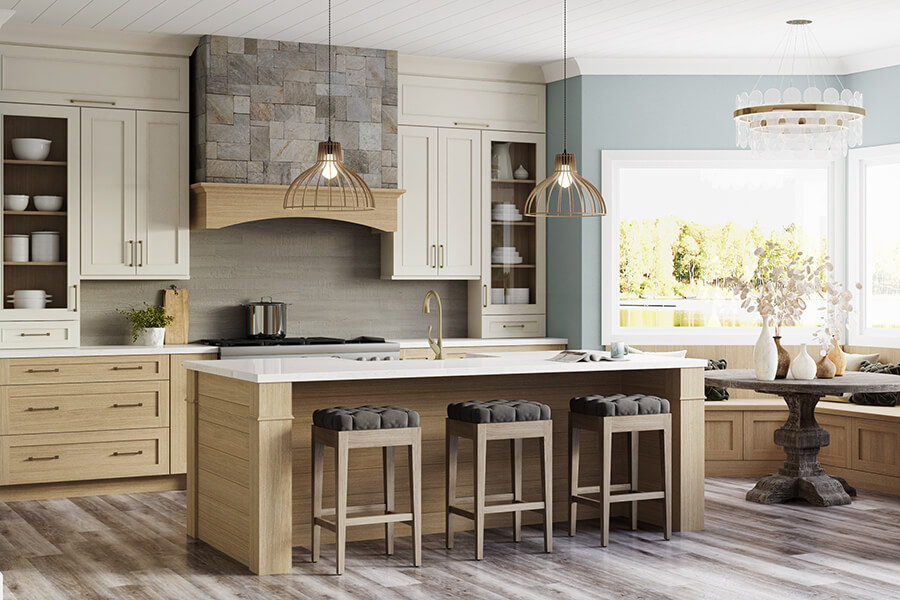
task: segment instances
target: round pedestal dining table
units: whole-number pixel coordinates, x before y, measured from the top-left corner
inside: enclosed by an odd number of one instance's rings
[[[706,384],[718,387],[748,389],[761,393],[781,396],[788,406],[789,414],[786,423],[774,432],[774,443],[783,447],[786,458],[778,473],[764,476],[746,496],[746,500],[766,504],[782,503],[795,498],[803,499],[814,505],[829,506],[849,504],[857,491],[842,478],[828,475],[817,460],[820,448],[830,444],[830,434],[819,425],[815,418],[815,407],[822,396],[861,392],[871,393],[888,392],[900,392],[900,376],[874,373],[847,372],[840,378],[807,380],[781,379],[770,381],[757,380],[753,369],[709,371],[705,373]]]

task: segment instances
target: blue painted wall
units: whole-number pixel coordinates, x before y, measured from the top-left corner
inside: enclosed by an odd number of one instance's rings
[[[734,125],[731,117],[736,93],[754,88],[757,76],[595,75],[569,79],[569,150],[577,154],[579,172],[600,188],[601,151],[606,150],[641,149],[650,150],[735,150]],[[597,348],[600,344],[600,263],[601,219],[551,219],[548,223],[548,312],[547,321],[548,335],[569,338],[571,347]],[[894,105],[900,94],[900,67],[890,67],[842,77],[845,87],[863,92],[867,112],[864,134],[865,145],[900,143],[900,115]],[[548,174],[552,168],[554,154],[561,152],[562,110],[562,81],[547,85],[547,136]]]

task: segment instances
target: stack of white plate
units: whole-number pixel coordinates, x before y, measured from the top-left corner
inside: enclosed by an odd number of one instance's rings
[[[35,262],[59,262],[59,246],[60,236],[59,232],[49,231],[37,231],[31,233],[31,260]]]
[[[495,288],[491,290],[491,302],[495,305],[502,304],[506,304],[505,295],[505,290],[501,288],[497,289]]]
[[[17,290],[8,296],[8,302],[13,303],[15,309],[43,309],[51,300],[53,296],[46,294],[45,290]]]
[[[515,247],[497,247],[492,250],[492,263],[497,264],[519,264],[523,262],[523,259],[516,249]]]
[[[6,262],[29,262],[29,236],[24,234],[8,234],[4,236],[4,251],[3,260]]]
[[[526,287],[527,288],[508,288],[506,291],[506,304],[528,304],[530,297],[530,289]]]
[[[491,217],[493,221],[520,221],[524,218],[514,203],[497,203],[492,206],[492,215]]]

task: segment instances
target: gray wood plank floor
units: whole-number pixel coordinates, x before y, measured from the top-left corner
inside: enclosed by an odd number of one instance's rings
[[[880,599],[900,598],[900,497],[862,491],[850,506],[819,508],[802,503],[765,506],[744,501],[744,495],[754,482],[746,479],[706,479],[706,531],[675,535],[666,543],[658,530],[627,531],[625,519],[613,523],[609,548],[602,549],[596,522],[581,525],[578,537],[568,538],[561,524],[556,527],[553,555],[543,554],[540,529],[526,527],[521,544],[512,543],[508,528],[487,533],[484,562],[473,561],[473,536],[469,532],[457,534],[456,550],[444,550],[442,534],[425,537],[422,568],[409,567],[411,551],[408,539],[398,538],[394,557],[382,556],[382,542],[348,543],[347,574],[334,576],[334,546],[323,546],[323,561],[312,565],[306,548],[295,548],[293,574],[258,578],[224,555],[184,536],[185,493],[172,492],[9,503],[0,505],[0,570],[4,575],[4,600],[232,598],[340,599],[408,599],[457,598],[543,600],[549,598],[581,600],[602,598],[753,599],[775,598]]]

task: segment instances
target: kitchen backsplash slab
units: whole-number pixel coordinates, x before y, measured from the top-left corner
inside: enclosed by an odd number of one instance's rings
[[[422,301],[427,290],[436,289],[443,299],[445,337],[466,337],[467,281],[389,281],[380,279],[380,238],[368,229],[352,224],[306,219],[279,219],[191,233],[191,279],[187,281],[82,281],[81,341],[84,346],[130,343],[126,322],[114,309],[128,306],[162,302],[162,290],[171,284],[190,290],[190,340],[219,337],[240,337],[246,334],[246,315],[240,304],[266,295],[291,304],[288,308],[288,335],[301,336],[327,335],[345,337],[368,335],[398,338],[423,337],[428,324],[436,324],[436,315],[422,315]]]
[[[328,46],[312,44],[203,35],[191,60],[192,182],[288,184],[315,161],[318,143],[327,139],[328,95]],[[332,138],[342,144],[344,162],[374,188],[397,188],[397,51],[335,46],[332,59],[331,112],[333,116]]]

